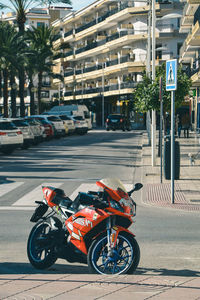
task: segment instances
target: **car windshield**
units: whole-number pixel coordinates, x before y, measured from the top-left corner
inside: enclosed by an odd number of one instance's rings
[[[13,123],[18,127],[27,127],[28,126],[27,122],[26,122],[22,120],[12,120],[12,124]]]
[[[0,122],[0,130],[12,130],[17,129],[17,128],[14,123],[10,122]]]
[[[27,119],[26,121],[31,125],[37,125],[39,124],[35,121],[37,120],[31,119]]]
[[[85,119],[81,116],[74,116],[73,118],[76,120],[83,120]]]
[[[46,118],[50,121],[54,121],[58,122],[62,120],[58,117],[54,116],[49,116]]]
[[[46,125],[44,124],[49,124],[49,122],[44,119],[40,118],[37,118],[37,119],[41,124]]]
[[[110,119],[114,119],[118,120],[124,117],[121,115],[111,115],[107,117]]]
[[[69,120],[69,118],[67,116],[63,115],[58,117],[60,117],[60,119],[65,120]]]

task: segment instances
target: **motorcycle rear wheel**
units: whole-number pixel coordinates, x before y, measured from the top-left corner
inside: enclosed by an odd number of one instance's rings
[[[89,249],[87,258],[88,262],[88,265],[90,273],[109,274],[119,275],[120,274],[132,274],[136,269],[139,263],[140,257],[140,249],[138,243],[132,235],[125,232],[121,232],[118,236],[117,242],[113,252],[112,258],[108,256],[108,248],[107,237],[105,234],[101,235],[98,239],[93,241]]]
[[[29,236],[27,246],[27,253],[30,263],[37,269],[44,269],[48,268],[54,264],[57,259],[52,241],[48,238],[48,235],[51,229],[51,225],[46,221],[39,221],[32,229]]]

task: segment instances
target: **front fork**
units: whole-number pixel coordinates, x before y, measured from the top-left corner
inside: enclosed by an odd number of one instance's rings
[[[108,256],[112,256],[113,250],[116,244],[117,238],[117,228],[114,227],[115,223],[115,217],[111,219],[111,217],[110,216],[107,220],[106,228],[107,232],[107,238]]]

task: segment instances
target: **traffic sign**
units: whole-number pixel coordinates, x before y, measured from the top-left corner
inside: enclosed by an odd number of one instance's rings
[[[168,91],[172,91],[177,89],[177,59],[173,59],[175,60],[170,60],[166,61],[166,90]]]

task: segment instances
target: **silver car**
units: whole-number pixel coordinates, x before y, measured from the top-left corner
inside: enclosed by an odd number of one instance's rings
[[[10,121],[6,119],[1,119],[0,122],[0,151],[5,154],[9,154],[13,152],[16,148],[22,147],[23,143],[23,136],[22,131],[18,128]]]
[[[15,124],[15,126],[21,130],[23,135],[23,139],[24,139],[22,148],[25,149],[26,149],[31,145],[33,144],[34,140],[34,135],[29,124],[22,118],[11,118],[10,121]]]
[[[41,142],[43,141],[43,130],[41,126],[35,119],[30,117],[26,117],[25,119],[28,124],[29,124],[34,135],[34,139],[33,144],[36,145]]]

